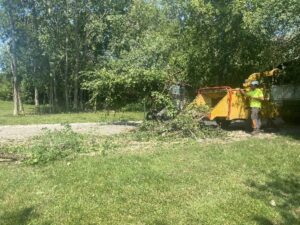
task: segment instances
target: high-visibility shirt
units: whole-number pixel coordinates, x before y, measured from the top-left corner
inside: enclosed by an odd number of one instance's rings
[[[248,92],[247,91],[247,96],[251,97],[250,98],[250,107],[260,108],[262,107],[262,103],[261,100],[257,100],[252,98],[252,97],[259,98],[263,98],[264,96],[262,90],[258,88],[254,89],[256,90],[252,90]]]

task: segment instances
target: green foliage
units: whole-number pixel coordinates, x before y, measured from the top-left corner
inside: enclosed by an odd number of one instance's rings
[[[37,138],[27,151],[30,155],[26,162],[29,164],[44,164],[56,160],[62,159],[72,155],[76,153],[83,152],[84,150],[82,143],[82,136],[72,131],[71,127],[66,124],[65,128],[59,131],[52,131],[48,130],[44,135],[39,138]]]
[[[87,0],[82,2],[72,0],[36,1],[25,2],[20,0],[12,1],[1,0],[0,5],[0,35],[4,42],[3,50],[8,48],[12,34],[16,35],[16,55],[18,63],[17,71],[25,102],[32,102],[34,98],[34,87],[41,93],[37,96],[43,99],[53,112],[73,104],[74,110],[94,105],[94,109],[107,107],[120,108],[127,104],[140,102],[154,91],[162,91],[166,83],[175,80],[188,84],[192,96],[199,86],[223,85],[239,86],[248,74],[272,68],[281,63],[291,61],[299,56],[300,42],[299,18],[300,8],[297,0],[233,0],[227,1],[193,0],[189,1],[173,0],[98,1]],[[1,52],[1,67],[6,73],[10,73],[10,57],[7,50]],[[12,3],[12,14],[15,21],[16,32],[11,32],[8,16],[8,2]]]
[[[299,17],[300,10],[300,6],[297,0],[293,0],[281,1],[277,0],[271,1],[265,0],[261,1],[253,0],[250,2],[243,0],[238,0],[235,4],[237,10],[240,10],[243,14],[243,27],[253,34],[261,43],[262,50],[261,56],[276,66],[284,62],[293,60],[299,56],[299,49],[300,15]]]
[[[146,100],[148,100],[148,104],[147,108],[148,108],[157,112],[158,112],[163,109],[165,109],[167,118],[172,118],[176,115],[178,110],[177,110],[175,105],[169,94],[168,94],[155,91],[153,93],[152,91],[150,98]]]
[[[90,72],[85,73],[86,79],[83,84],[83,88],[92,92],[93,96],[90,100],[91,104],[95,104],[96,100],[102,103],[102,107],[110,108],[111,107],[122,106],[126,104],[140,101],[147,96],[149,96],[152,90],[160,89],[163,83],[164,78],[163,74],[159,71],[155,70],[146,70],[137,68],[133,69],[128,68],[128,70],[124,69],[126,71],[120,72],[117,76],[117,70],[113,70],[101,69],[100,71]]]
[[[93,150],[96,146],[87,142],[84,145],[84,136],[77,133],[73,132],[69,125],[65,125],[62,130],[56,130],[52,131],[47,129],[44,134],[40,136],[35,138],[29,142],[23,143],[16,145],[5,145],[1,146],[1,153],[10,153],[18,155],[22,159],[24,163],[31,165],[41,164],[40,165],[70,157],[74,156],[78,153],[80,153]]]
[[[91,102],[95,103],[97,98],[99,102],[103,102],[109,106],[121,105],[127,103],[136,102],[140,101],[149,96],[152,91],[161,91],[168,78],[168,74],[167,70],[168,60],[173,47],[171,41],[164,30],[159,30],[160,25],[164,24],[166,20],[163,14],[159,14],[158,8],[151,3],[146,3],[142,1],[135,1],[129,9],[126,17],[122,16],[110,16],[109,21],[111,22],[112,30],[115,35],[111,40],[109,47],[109,52],[115,56],[111,59],[106,57],[107,61],[102,62],[97,68],[91,71],[82,72],[84,80],[82,87],[92,93]],[[127,30],[122,30],[121,23]],[[154,24],[156,20],[157,24]]]
[[[0,74],[0,100],[2,100],[7,101],[12,99],[12,90],[11,83]]]
[[[190,106],[190,107],[186,109],[177,115],[174,119],[167,121],[163,122],[155,121],[145,121],[139,128],[140,132],[152,133],[155,135],[161,136],[165,138],[182,137],[188,137],[197,139],[200,138],[210,138],[223,137],[227,133],[218,127],[212,127],[206,126],[201,123],[201,119],[207,115],[209,111],[208,107],[205,106],[203,107]]]

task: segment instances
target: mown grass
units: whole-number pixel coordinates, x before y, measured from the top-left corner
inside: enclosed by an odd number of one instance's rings
[[[38,166],[0,164],[0,225],[39,224],[54,224],[85,224],[173,224],[240,225],[299,224],[300,180],[300,169],[299,165],[300,143],[299,139],[290,137],[280,137],[269,139],[251,139],[229,143],[217,144],[201,144],[189,139],[179,139],[175,141],[165,142],[155,141],[139,142],[139,147],[128,149],[130,144],[124,145],[126,141],[134,146],[134,138],[127,136],[120,136],[109,142],[109,138],[98,138],[102,148],[106,148],[106,154],[97,154],[93,156],[85,156],[81,155]],[[269,204],[273,199],[277,206]],[[120,145],[116,145],[118,138]],[[109,143],[115,143],[112,147]]]
[[[34,124],[42,124],[65,123],[69,123],[92,122],[108,122],[126,120],[143,120],[143,112],[119,112],[107,114],[107,112],[89,112],[71,113],[49,114],[45,114],[35,115],[33,114],[34,110],[34,106],[30,105],[24,105],[26,115],[14,116],[12,114],[12,102],[0,101],[0,125],[14,125],[21,124],[19,125]]]

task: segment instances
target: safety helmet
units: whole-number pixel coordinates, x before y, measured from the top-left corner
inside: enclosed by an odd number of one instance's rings
[[[253,86],[258,86],[259,84],[259,82],[257,81],[252,81],[251,84]]]

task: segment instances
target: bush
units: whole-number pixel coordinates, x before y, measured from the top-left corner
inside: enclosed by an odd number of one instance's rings
[[[12,90],[11,83],[9,81],[4,78],[1,78],[0,76],[0,100],[5,100],[3,101],[11,100],[12,98]]]

